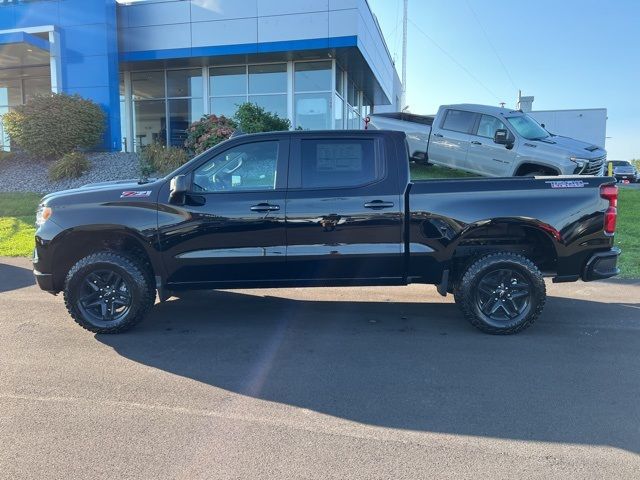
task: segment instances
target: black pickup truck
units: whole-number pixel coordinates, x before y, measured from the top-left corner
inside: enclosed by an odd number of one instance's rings
[[[442,295],[452,292],[465,317],[480,330],[498,335],[518,332],[532,324],[542,311],[546,296],[544,277],[552,277],[555,282],[602,279],[616,275],[619,250],[612,245],[616,219],[617,188],[610,177],[560,177],[410,181],[407,142],[403,133],[387,131],[334,131],[326,132],[282,132],[235,137],[203,153],[168,176],[154,181],[110,182],[46,195],[38,209],[34,272],[40,288],[53,293],[63,292],[68,312],[83,328],[100,333],[118,333],[140,321],[154,304],[157,290],[160,301],[187,289],[276,287],[435,284]]]

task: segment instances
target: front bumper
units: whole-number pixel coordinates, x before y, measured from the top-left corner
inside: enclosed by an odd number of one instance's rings
[[[582,273],[582,277],[583,281],[590,281],[609,278],[619,274],[620,270],[617,266],[617,260],[622,251],[618,248],[614,247],[608,251],[594,253],[586,263]]]
[[[34,269],[33,273],[37,283],[40,288],[51,293],[55,293],[53,283],[53,275],[51,274],[42,273]]]
[[[638,181],[638,177],[636,175],[632,174],[615,174],[614,176],[618,182],[622,182],[626,180],[627,180],[632,183],[636,183]]]

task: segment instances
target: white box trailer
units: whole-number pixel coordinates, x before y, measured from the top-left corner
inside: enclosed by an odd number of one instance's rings
[[[544,125],[546,130],[554,134],[569,137],[602,147],[605,147],[606,134],[607,108],[595,108],[593,109],[555,110],[543,110],[526,112],[539,123]]]

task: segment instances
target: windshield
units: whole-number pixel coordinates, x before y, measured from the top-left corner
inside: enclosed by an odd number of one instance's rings
[[[551,135],[533,119],[526,115],[517,115],[519,116],[507,117],[507,121],[513,126],[519,135],[528,140],[536,140],[548,138]]]

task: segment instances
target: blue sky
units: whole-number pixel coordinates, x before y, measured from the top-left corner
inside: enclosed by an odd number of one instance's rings
[[[440,104],[466,102],[496,105],[503,101],[510,107],[515,106],[518,88],[522,89],[523,95],[535,95],[534,110],[607,107],[608,111],[607,132],[607,148],[610,159],[640,158],[640,0],[539,0],[532,2],[505,0],[409,0],[408,56],[407,67],[407,102],[412,112],[425,114],[434,113]],[[397,70],[401,72],[402,0],[368,0],[380,23],[392,56],[396,57]]]

